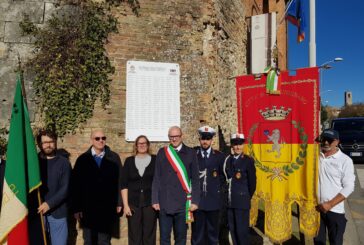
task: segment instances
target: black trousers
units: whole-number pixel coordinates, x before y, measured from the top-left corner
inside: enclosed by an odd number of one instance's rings
[[[228,224],[233,243],[233,245],[248,245],[249,243],[249,224],[250,210],[248,209],[242,209],[228,208]]]
[[[156,245],[156,228],[157,214],[155,210],[150,206],[143,207],[137,208],[131,206],[133,214],[132,216],[127,216],[128,224],[128,245]]]
[[[314,244],[317,245],[326,245],[326,228],[327,228],[330,245],[342,245],[343,243],[343,237],[345,230],[347,221],[345,217],[345,214],[335,213],[330,211],[326,213],[320,213],[320,226],[318,235],[314,239]]]
[[[196,210],[193,215],[194,215],[194,221],[192,224],[192,237],[191,241],[192,245],[206,245],[204,244],[213,245],[217,245],[219,242],[219,210],[208,211],[200,210]]]
[[[83,233],[84,245],[111,245],[111,235],[107,233],[102,233],[97,231],[97,230],[86,228],[84,226],[83,231]]]

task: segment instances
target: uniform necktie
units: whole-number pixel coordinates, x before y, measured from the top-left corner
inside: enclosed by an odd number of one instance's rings
[[[207,159],[208,154],[206,150],[203,150],[203,153],[204,159]]]

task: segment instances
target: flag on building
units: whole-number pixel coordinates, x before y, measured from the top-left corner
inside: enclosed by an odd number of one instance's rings
[[[7,159],[3,191],[3,197],[0,218],[0,242],[7,240],[8,245],[29,245],[28,218],[28,195],[39,187],[41,184],[38,158],[34,139],[30,123],[28,111],[22,93],[20,78],[18,77],[16,84],[16,88],[11,118],[8,144],[7,151]]]
[[[297,27],[297,40],[298,42],[302,42],[304,40],[305,36],[305,28],[306,26],[304,14],[301,2],[301,0],[292,0],[288,5],[287,13],[286,16],[287,20]]]

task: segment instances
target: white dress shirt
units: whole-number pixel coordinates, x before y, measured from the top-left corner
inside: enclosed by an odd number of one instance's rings
[[[338,149],[336,153],[326,158],[322,152],[320,153],[319,170],[318,198],[319,204],[329,201],[335,197],[339,192],[346,198],[354,191],[355,179],[354,167],[352,159]],[[344,202],[340,202],[340,203],[333,207],[330,211],[337,213],[345,213]]]
[[[209,158],[212,148],[210,147],[205,151],[207,152],[207,156],[205,157]],[[200,152],[202,157],[203,158],[204,158],[204,154],[203,153],[204,149],[201,148]]]

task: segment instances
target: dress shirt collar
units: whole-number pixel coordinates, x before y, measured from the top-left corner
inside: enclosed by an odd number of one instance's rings
[[[178,152],[182,149],[183,144],[180,144],[177,148],[173,148]]]
[[[93,147],[91,149],[91,153],[94,158],[95,156],[101,158],[103,158],[105,154],[105,149],[99,154],[98,155]]]
[[[207,153],[207,157],[208,159],[212,151],[212,148],[210,147],[206,150],[205,150],[202,148],[200,148],[201,156],[204,157],[204,156],[203,152],[206,151]]]
[[[336,159],[340,158],[342,154],[343,154],[339,148],[337,148],[337,152],[336,152],[333,154],[329,156],[325,157],[324,153],[322,151],[321,153],[321,157],[324,158],[329,159],[327,158],[332,158]]]

